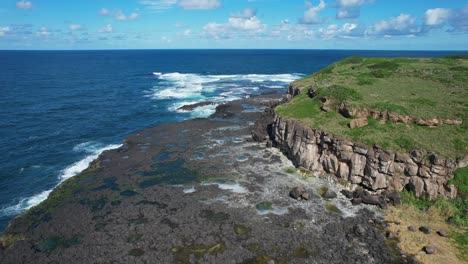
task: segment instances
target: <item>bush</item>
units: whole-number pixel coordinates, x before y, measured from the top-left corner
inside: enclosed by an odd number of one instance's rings
[[[325,97],[332,98],[338,101],[338,104],[347,100],[361,100],[363,96],[353,89],[342,86],[335,85],[327,88],[319,88],[317,92],[320,97],[324,96]]]

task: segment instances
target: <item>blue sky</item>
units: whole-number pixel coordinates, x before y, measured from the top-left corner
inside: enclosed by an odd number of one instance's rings
[[[147,49],[188,48],[285,48],[314,49],[369,49],[468,50],[468,1],[456,0],[315,0],[308,1],[281,0],[90,0],[68,1],[46,0],[1,0],[0,5],[0,49]]]

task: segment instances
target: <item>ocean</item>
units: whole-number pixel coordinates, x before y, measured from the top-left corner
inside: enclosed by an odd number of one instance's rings
[[[0,51],[0,154],[0,232],[4,229],[12,218],[43,201],[58,184],[82,171],[104,150],[118,147],[128,135],[139,130],[161,124],[199,117],[206,117],[213,113],[216,105],[203,106],[190,111],[177,110],[182,105],[205,101],[224,102],[267,92],[285,92],[288,83],[314,72],[334,62],[349,56],[390,57],[438,57],[461,52],[435,51],[374,51],[310,50],[121,50],[117,51]]]

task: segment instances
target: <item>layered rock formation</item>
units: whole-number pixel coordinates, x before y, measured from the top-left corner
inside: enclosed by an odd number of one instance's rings
[[[416,150],[409,153],[396,153],[383,149],[377,145],[370,147],[331,135],[326,132],[310,128],[295,121],[276,116],[271,126],[270,139],[273,145],[282,150],[297,166],[301,166],[318,174],[329,174],[355,185],[360,185],[374,192],[380,192],[384,190],[393,190],[402,191],[405,186],[413,191],[417,197],[424,197],[432,199],[442,195],[453,199],[456,195],[456,187],[447,182],[453,178],[453,173],[457,168],[457,163],[453,160],[441,157],[433,153]]]
[[[296,121],[276,116],[273,109],[267,109],[262,118],[258,120],[252,132],[255,140],[267,140],[267,144],[277,147],[291,159],[295,165],[310,170],[319,175],[332,175],[345,182],[349,183],[353,186],[362,186],[370,191],[378,193],[391,190],[401,191],[405,188],[413,191],[416,197],[421,197],[432,199],[440,196],[455,198],[457,194],[456,186],[449,184],[449,180],[453,179],[455,170],[463,165],[452,159],[448,159],[427,151],[414,150],[409,153],[398,153],[383,149],[377,145],[371,147],[332,135],[326,132],[311,128]],[[289,99],[293,97],[305,89],[291,84],[288,88]]]

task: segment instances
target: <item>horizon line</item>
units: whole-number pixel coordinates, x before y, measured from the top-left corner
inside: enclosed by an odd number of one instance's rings
[[[284,50],[312,51],[385,51],[418,52],[459,52],[468,53],[468,49],[464,50],[426,49],[428,50],[420,49],[362,49],[321,49],[293,48],[153,48],[124,48],[120,49],[118,48],[116,49],[0,49],[0,52],[9,51],[168,51],[199,50],[201,51],[206,50],[275,50],[279,51]]]

